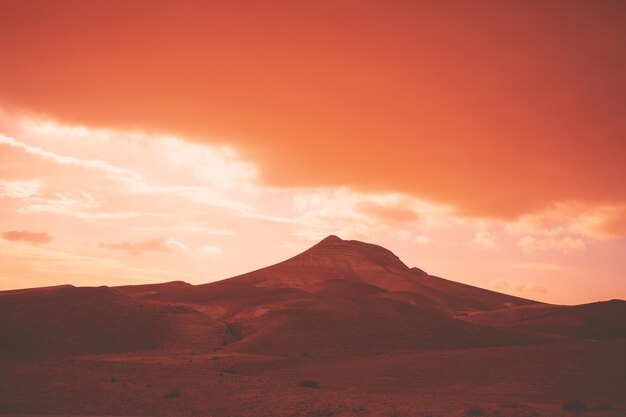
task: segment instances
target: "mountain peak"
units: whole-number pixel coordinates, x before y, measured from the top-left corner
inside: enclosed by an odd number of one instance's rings
[[[389,271],[406,271],[409,269],[397,256],[387,249],[377,245],[363,242],[356,240],[345,240],[335,235],[330,235],[319,242],[304,252],[287,261],[303,265],[316,266],[323,266],[327,268],[350,269],[356,271],[366,269],[368,270],[377,269]]]
[[[342,241],[344,240],[335,235],[330,235],[320,241],[317,245],[323,244],[337,242]]]

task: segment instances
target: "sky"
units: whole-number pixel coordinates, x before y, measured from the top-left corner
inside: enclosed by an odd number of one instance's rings
[[[449,279],[551,303],[571,304],[626,297],[626,76],[626,7],[619,1],[523,2],[469,1],[416,2],[412,1],[61,1],[0,0],[0,289],[61,285],[125,285],[182,280],[196,284],[226,278],[283,260],[301,252],[329,234],[376,243],[393,251],[407,264]]]

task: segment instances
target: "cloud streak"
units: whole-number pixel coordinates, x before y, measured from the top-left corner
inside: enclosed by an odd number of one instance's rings
[[[49,243],[52,241],[52,237],[46,232],[34,232],[19,230],[13,230],[11,231],[7,231],[2,233],[2,238],[9,241],[17,242],[21,242],[33,245],[40,245]]]
[[[511,282],[504,279],[500,279],[490,283],[489,286],[495,290],[507,293],[516,293],[521,295],[546,294],[548,293],[548,289],[544,286],[533,283],[521,282]]]
[[[223,251],[220,247],[212,245],[203,245],[196,250],[198,253],[212,255],[217,255],[222,253]]]
[[[32,155],[38,156],[46,160],[49,160],[62,165],[70,165],[84,168],[100,170],[114,177],[118,177],[136,180],[142,180],[142,177],[134,171],[114,166],[105,161],[99,160],[86,160],[78,158],[61,155],[41,149],[41,148],[28,145],[19,141],[14,138],[0,134],[0,144],[8,145],[22,150]]]
[[[542,252],[557,251],[566,254],[573,252],[582,251],[586,249],[586,244],[582,239],[569,236],[554,238],[555,237],[545,238],[536,238],[532,236],[524,236],[518,241],[518,245],[525,253]]]
[[[145,252],[161,252],[165,253],[177,251],[188,251],[188,246],[176,240],[172,239],[157,238],[155,239],[151,239],[135,242],[124,241],[117,243],[100,243],[99,247],[106,249],[128,252],[126,253],[133,256],[138,256]]]

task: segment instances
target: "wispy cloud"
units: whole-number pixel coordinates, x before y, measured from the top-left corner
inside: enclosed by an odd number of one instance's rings
[[[507,265],[508,267],[516,269],[525,269],[537,271],[560,272],[566,271],[570,271],[574,268],[566,265],[542,262],[526,262],[524,263],[515,263]]]
[[[582,239],[569,236],[561,237],[538,238],[528,235],[523,237],[518,241],[518,245],[523,251],[528,253],[537,252],[542,252],[557,251],[565,254],[576,251],[581,251],[586,249],[586,244]]]
[[[199,253],[204,254],[214,255],[221,254],[223,251],[220,247],[212,245],[204,245],[195,250]]]
[[[189,250],[188,246],[176,240],[172,239],[156,238],[158,239],[152,239],[135,242],[124,241],[117,243],[102,243],[99,245],[101,248],[115,250],[125,251],[130,255],[137,256],[144,252],[162,252],[185,251]]]
[[[501,280],[496,280],[489,283],[489,287],[493,288],[495,290],[507,293],[513,292],[521,295],[526,294],[548,294],[548,289],[544,286],[538,284],[526,282],[519,282],[511,281],[504,279],[499,279]]]
[[[4,144],[21,149],[30,154],[64,165],[69,165],[86,168],[100,170],[112,176],[141,180],[142,176],[131,170],[115,166],[105,161],[96,159],[88,160],[58,154],[44,150],[38,147],[31,146],[19,141],[14,138],[0,134],[0,144]]]
[[[40,180],[16,181],[12,181],[4,180],[0,179],[0,197],[5,197],[19,199],[25,199],[30,197],[36,194],[40,188]]]

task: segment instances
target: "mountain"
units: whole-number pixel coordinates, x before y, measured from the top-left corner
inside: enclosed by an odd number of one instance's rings
[[[147,298],[171,301],[199,303],[219,300],[236,293],[243,297],[260,296],[271,297],[275,295],[280,299],[288,293],[292,296],[299,294],[327,296],[333,293],[337,296],[352,296],[369,292],[378,292],[380,297],[398,300],[409,304],[438,309],[452,315],[476,311],[495,310],[512,306],[533,304],[537,302],[482,289],[432,276],[417,268],[409,268],[392,252],[380,246],[353,240],[343,240],[336,236],[329,236],[306,251],[283,262],[229,279],[208,284],[171,290],[169,286],[156,291]]]
[[[219,350],[269,355],[321,355],[344,354],[357,355],[384,352],[533,344],[582,338],[626,338],[625,302],[598,303],[574,307],[556,306],[511,296],[435,277],[417,268],[410,268],[389,250],[372,244],[330,236],[311,248],[283,262],[229,279],[202,285],[192,285],[182,282],[121,287],[77,288],[71,286],[0,292],[0,331],[10,341],[0,348],[2,355],[46,355],[84,353],[130,352],[152,350],[190,350],[205,352]]]

